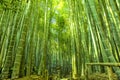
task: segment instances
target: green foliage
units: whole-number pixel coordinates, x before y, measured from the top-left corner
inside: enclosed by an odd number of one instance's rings
[[[67,75],[71,72],[73,73],[73,77],[76,78],[76,75],[85,76],[85,64],[89,62],[97,62],[95,63],[104,62],[120,62],[120,35],[119,36],[120,30],[120,19],[119,10],[120,12],[119,4],[120,6],[119,0],[113,1],[115,0],[0,0],[0,68],[1,72],[0,73],[2,78],[16,78],[24,76],[33,74],[44,75],[46,70],[48,70],[50,75],[52,72],[57,73],[56,67],[61,66],[61,74]],[[99,67],[94,67],[89,70],[92,72],[98,72],[96,71],[102,72],[102,69]],[[113,68],[118,75],[120,73],[119,68]]]

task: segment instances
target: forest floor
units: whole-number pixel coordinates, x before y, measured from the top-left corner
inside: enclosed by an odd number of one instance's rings
[[[13,79],[3,79],[6,80],[44,80],[46,79],[39,77],[41,76],[34,75],[30,75],[32,76],[26,76],[21,78]]]
[[[110,75],[112,76],[109,76],[105,73],[95,73],[88,76],[88,78],[89,80],[119,80],[117,75],[114,73]],[[110,78],[111,79],[109,79],[109,78]]]
[[[93,73],[95,74],[88,75],[88,80],[109,80],[109,78],[107,74],[105,73]],[[45,79],[39,76],[35,75],[30,75],[32,76],[27,76],[22,78],[14,79],[15,80],[45,80]],[[113,74],[110,76],[111,80],[119,80],[116,74]],[[57,76],[52,76],[52,78],[48,77],[50,78],[47,80],[59,80],[55,77]],[[70,80],[70,78],[62,78],[64,79],[59,79],[62,80]],[[78,80],[85,80],[85,78],[78,78],[80,79],[75,79]],[[6,80],[12,80],[10,79],[3,79]],[[74,80],[73,78],[72,80]]]

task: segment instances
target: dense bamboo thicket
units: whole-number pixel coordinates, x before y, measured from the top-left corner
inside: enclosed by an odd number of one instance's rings
[[[78,79],[80,77],[84,77],[81,79],[91,80],[86,77],[86,63],[120,63],[120,0],[0,0],[0,80],[7,79],[14,79],[26,76],[35,75],[41,76],[44,80],[48,80],[51,75],[59,74],[59,78],[71,76],[71,79]],[[104,65],[100,66],[93,65],[89,67],[89,73],[106,73],[107,71]],[[113,72],[120,78],[120,67],[115,67],[111,66]],[[109,80],[113,80],[110,77]]]

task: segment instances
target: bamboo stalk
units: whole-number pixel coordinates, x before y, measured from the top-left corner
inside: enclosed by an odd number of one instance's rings
[[[119,67],[120,65],[120,63],[86,63],[86,65],[94,65],[101,66],[99,65],[104,66],[114,66]]]

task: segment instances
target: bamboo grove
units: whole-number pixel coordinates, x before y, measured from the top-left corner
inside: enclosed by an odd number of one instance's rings
[[[12,78],[13,79],[34,74],[39,75],[44,75],[47,70],[49,75],[58,73],[56,69],[60,67],[60,75],[63,77],[72,73],[72,77],[75,78],[77,74],[77,76],[85,76],[85,64],[93,62],[98,63],[102,62],[115,63],[119,63],[120,61],[120,5],[120,0],[0,0],[0,79]],[[88,69],[92,72],[90,73],[97,72],[106,72],[106,68],[102,67],[93,66]],[[114,72],[120,77],[120,67],[113,67]]]

